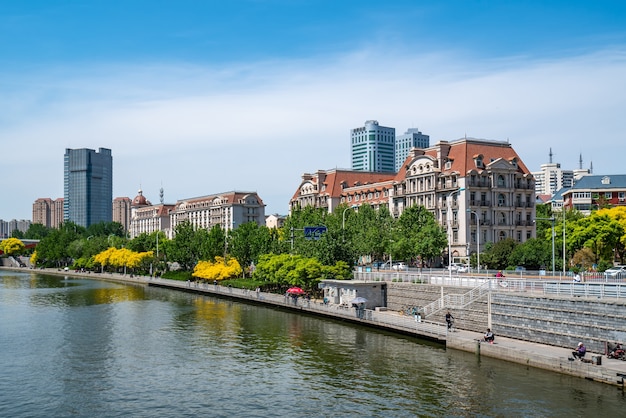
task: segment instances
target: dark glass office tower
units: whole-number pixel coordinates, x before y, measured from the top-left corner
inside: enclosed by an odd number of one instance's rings
[[[86,227],[96,223],[112,221],[112,155],[110,149],[100,148],[97,152],[91,149],[66,149],[64,157],[64,220],[73,222],[79,225]]]

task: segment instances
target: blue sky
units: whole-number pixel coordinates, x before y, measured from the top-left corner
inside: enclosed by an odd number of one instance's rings
[[[65,148],[112,148],[114,160],[114,196],[134,197],[141,186],[146,197],[157,204],[159,187],[164,186],[166,202],[233,190],[256,190],[267,205],[266,213],[288,213],[288,201],[298,187],[303,173],[325,169],[350,167],[349,131],[372,118],[400,133],[414,126],[431,137],[431,142],[469,137],[510,141],[531,171],[548,161],[549,149],[563,168],[577,168],[581,153],[585,169],[593,162],[594,174],[625,174],[622,161],[626,152],[626,1],[333,1],[281,0],[263,1],[138,0],[0,1],[0,140],[3,172],[16,174],[4,182],[0,208],[0,219],[31,219],[33,202],[40,197],[58,198],[63,196],[63,156]]]

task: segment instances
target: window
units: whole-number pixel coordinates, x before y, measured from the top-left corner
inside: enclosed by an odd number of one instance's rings
[[[506,199],[504,195],[503,194],[499,194],[498,197],[498,206],[501,207],[506,206]]]
[[[498,187],[505,187],[505,181],[504,176],[500,175],[498,175],[497,179],[497,183]]]
[[[605,198],[608,199],[612,199],[612,192],[605,192]]]

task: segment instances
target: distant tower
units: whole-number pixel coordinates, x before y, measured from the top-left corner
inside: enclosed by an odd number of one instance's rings
[[[64,154],[64,199],[63,203],[64,221],[71,221],[84,227],[88,227],[95,223],[112,221],[112,155],[110,149],[100,148],[98,152],[91,149],[67,149]]]
[[[405,134],[396,136],[395,143],[395,171],[398,172],[409,153],[412,148],[429,148],[429,136],[424,134],[415,128],[409,128]]]
[[[161,187],[159,192],[159,196],[160,202],[162,205],[164,202],[164,190],[162,186]]]
[[[379,125],[378,121],[372,120],[367,120],[364,127],[355,128],[350,131],[351,139],[351,147],[352,169],[359,171],[382,172],[395,172],[395,128],[385,127]]]

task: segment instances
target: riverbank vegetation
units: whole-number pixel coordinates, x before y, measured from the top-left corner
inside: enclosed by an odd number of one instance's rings
[[[447,231],[439,225],[431,212],[420,206],[407,207],[396,220],[385,206],[376,211],[369,206],[355,207],[341,205],[333,213],[309,207],[293,211],[282,227],[272,229],[252,223],[242,224],[228,231],[217,225],[208,230],[195,228],[188,222],[178,224],[171,240],[161,231],[129,238],[119,223],[102,223],[85,228],[68,221],[58,228],[47,228],[34,223],[23,237],[41,240],[30,261],[37,266],[158,275],[185,280],[223,281],[234,280],[277,287],[296,286],[313,289],[322,278],[349,279],[354,265],[380,265],[383,261],[400,260],[412,267],[436,268],[447,260]],[[537,236],[519,244],[515,237],[495,242],[482,243],[480,258],[482,269],[508,269],[520,266],[530,270],[550,267],[554,247],[556,267],[559,271],[565,258],[568,270],[606,269],[616,261],[623,263],[626,251],[626,207],[602,208],[585,217],[580,212],[551,213],[548,206],[538,205],[536,222]],[[2,241],[0,248],[7,255],[28,255],[29,251],[18,238]],[[472,265],[476,266],[477,258],[475,253],[471,258]]]

